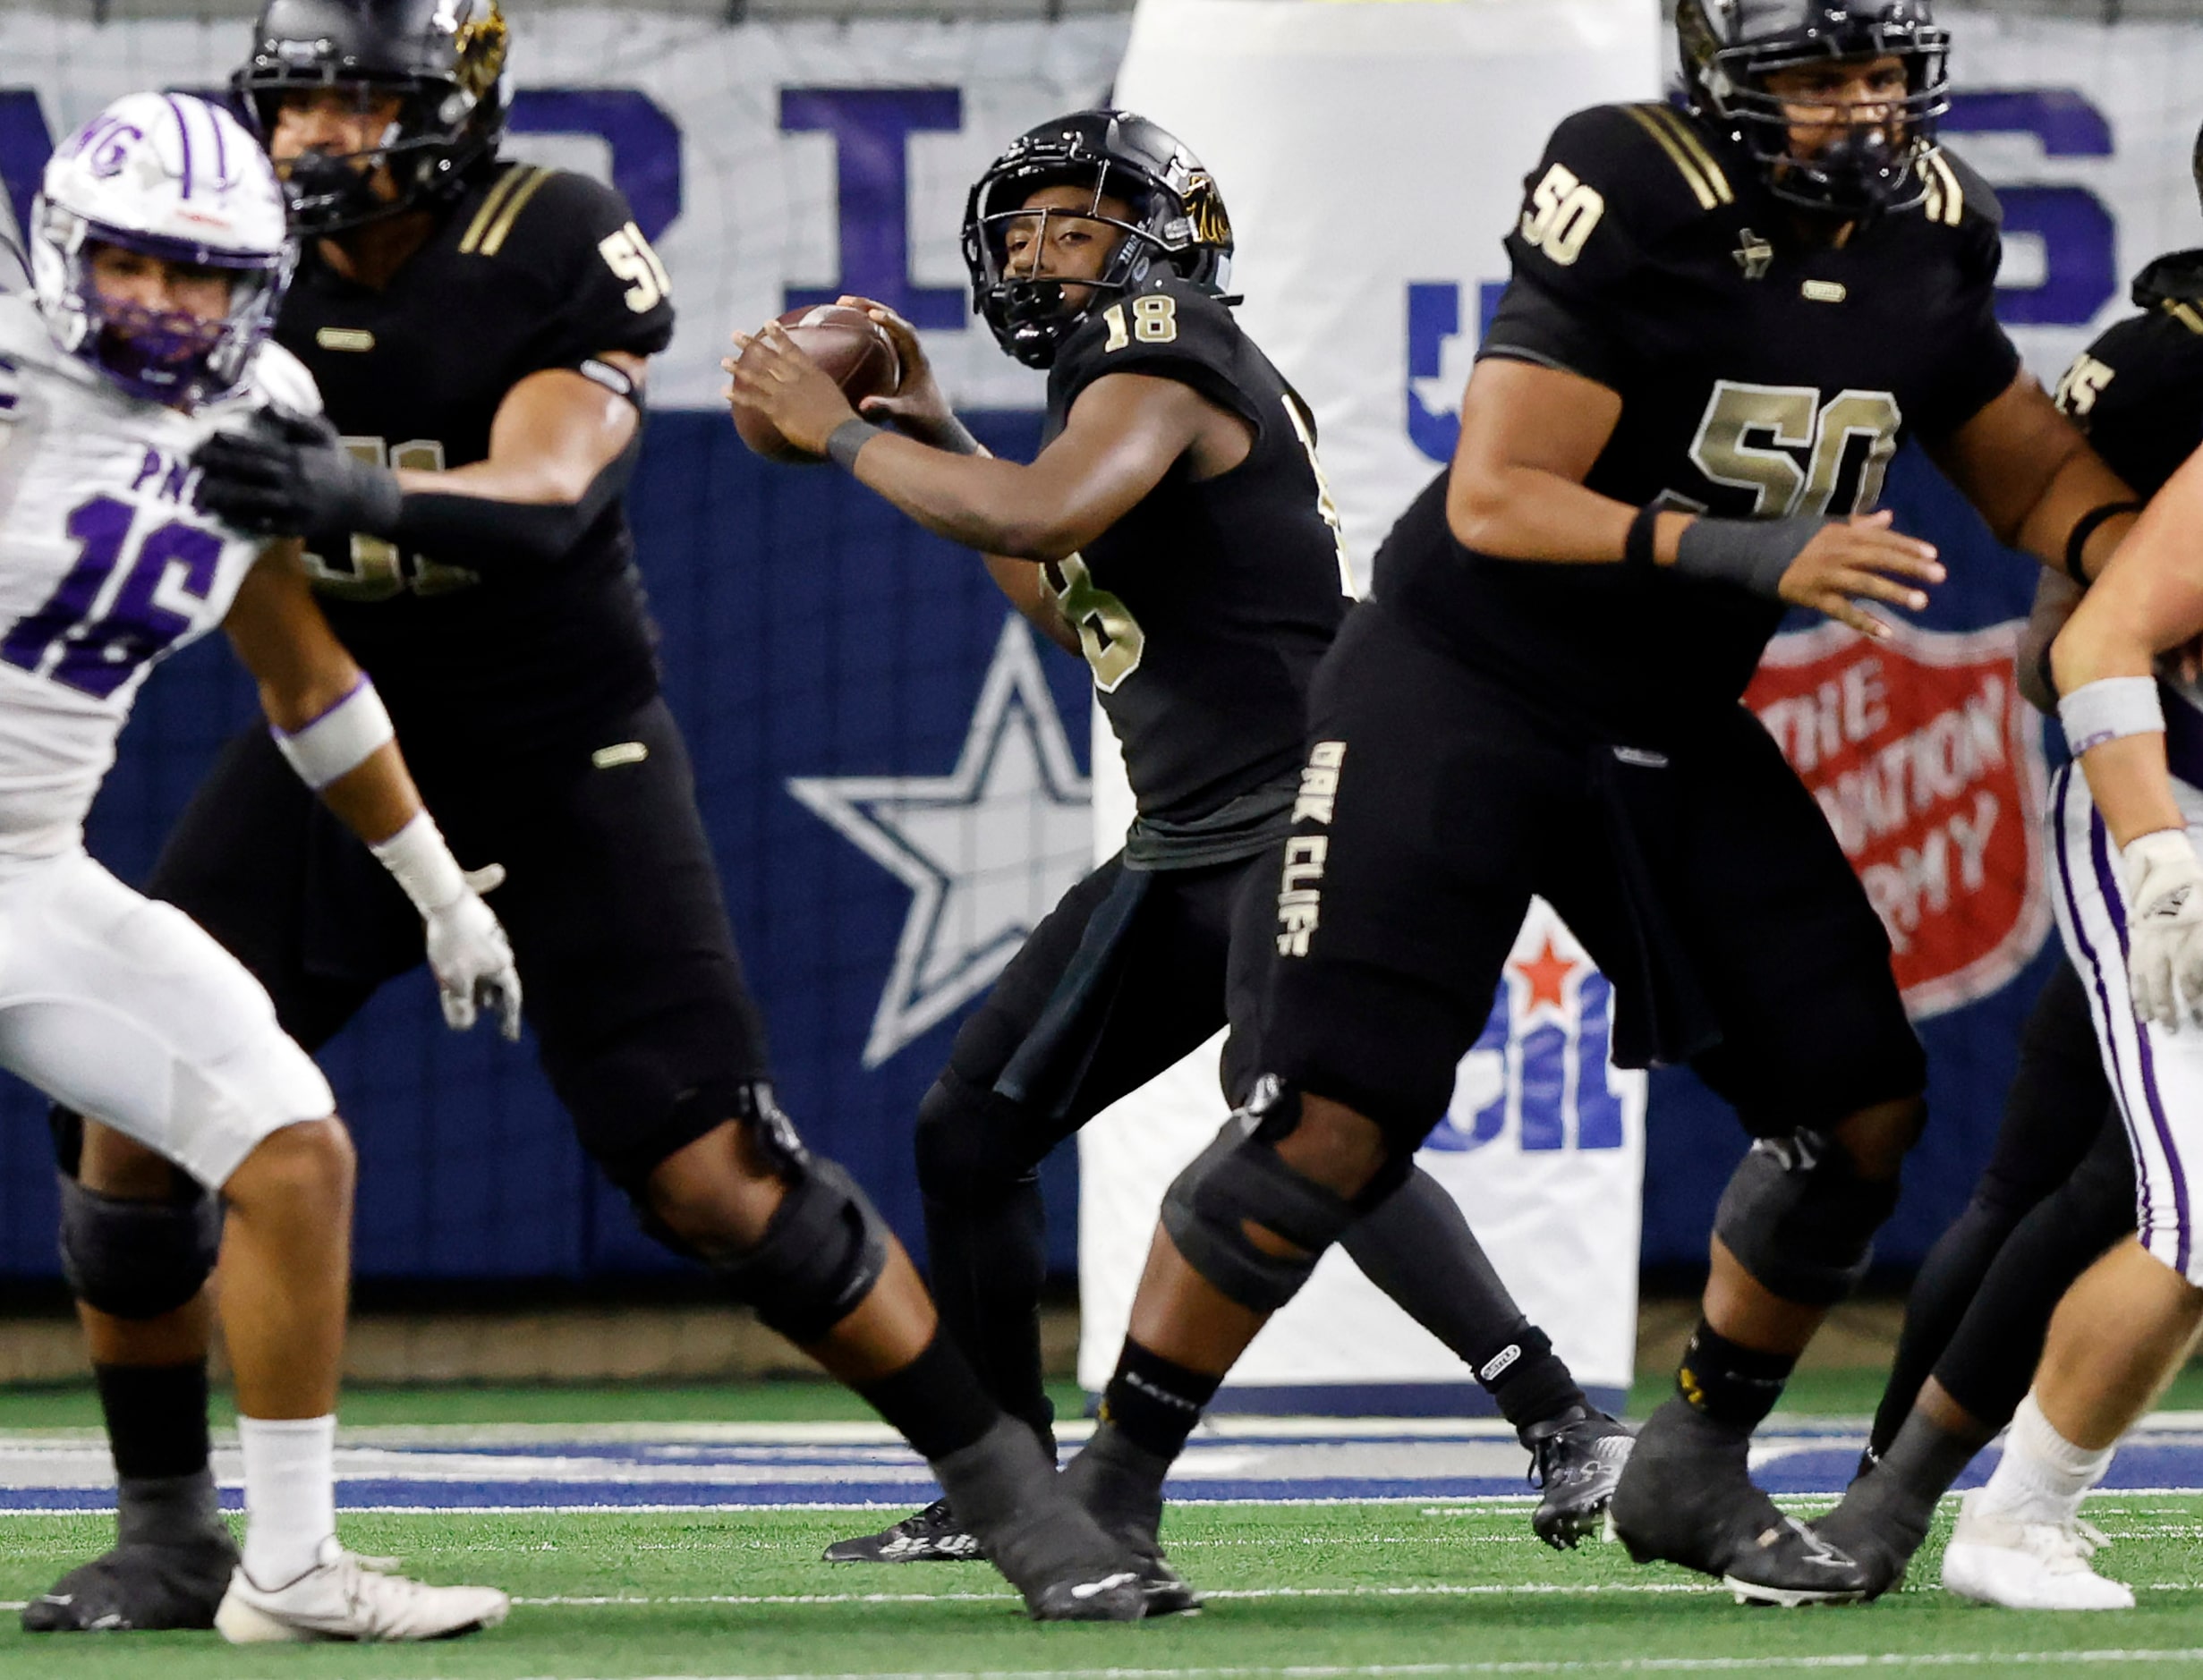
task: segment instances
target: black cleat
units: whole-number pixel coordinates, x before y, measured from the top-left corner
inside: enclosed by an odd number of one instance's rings
[[[1856,1601],[1869,1595],[1870,1577],[1856,1560],[1777,1508],[1748,1479],[1748,1434],[1704,1416],[1679,1398],[1671,1398],[1644,1425],[1609,1506],[1612,1526],[1635,1562],[1669,1561],[1720,1579],[1743,1601],[1795,1605]]]
[[[31,1599],[21,1611],[21,1625],[26,1633],[72,1633],[210,1629],[240,1557],[235,1546],[225,1530],[171,1545],[133,1540],[68,1573],[44,1593]]]
[[[1571,1548],[1600,1525],[1634,1445],[1634,1435],[1624,1424],[1587,1404],[1578,1404],[1523,1430],[1519,1438],[1534,1456],[1529,1480],[1544,1492],[1531,1523],[1539,1538],[1556,1549]]]
[[[1137,1561],[1065,1489],[1050,1455],[1026,1424],[1003,1416],[976,1443],[932,1462],[948,1499],[969,1524],[982,1554],[1020,1593],[1033,1620],[1135,1621],[1147,1613]]]
[[[823,1550],[823,1560],[829,1563],[876,1563],[957,1562],[982,1560],[984,1556],[976,1538],[955,1515],[945,1498],[877,1533],[837,1540]]]
[[[1201,1599],[1168,1560],[1158,1539],[1162,1508],[1161,1487],[1169,1464],[1136,1446],[1111,1426],[1104,1422],[1062,1473],[1066,1487],[1112,1536],[1128,1548],[1138,1567],[1148,1617],[1198,1612]]]

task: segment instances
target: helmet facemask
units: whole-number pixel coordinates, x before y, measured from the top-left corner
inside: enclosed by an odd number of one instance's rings
[[[1859,220],[1918,204],[1930,189],[1926,164],[1935,150],[1938,120],[1949,110],[1948,33],[1927,21],[1923,8],[1894,7],[1874,18],[1825,7],[1819,25],[1788,31],[1776,38],[1723,45],[1705,20],[1701,0],[1684,0],[1677,16],[1693,108],[1730,127],[1749,149],[1771,193],[1804,209]],[[1792,150],[1793,110],[1816,103],[1810,95],[1777,95],[1768,88],[1768,79],[1784,70],[1884,57],[1896,57],[1905,68],[1906,89],[1896,98],[1851,106],[1849,123],[1808,157]]]
[[[1112,184],[1111,175],[1128,176],[1132,172],[1099,161],[1074,171],[1043,166],[990,175],[975,191],[973,215],[978,247],[974,280],[976,304],[1005,349],[1028,366],[1048,367],[1062,337],[1098,304],[1120,295],[1145,276],[1161,246],[1140,220],[1141,185],[1128,179]],[[1016,270],[1007,247],[1013,228],[1030,224],[1034,259],[1047,246],[1051,219],[1093,222],[1115,231],[1117,241],[1099,275],[1092,278],[1042,276]],[[1033,195],[1049,186],[1076,185],[1087,196],[1084,205],[1025,208]],[[1102,205],[1109,198],[1134,204],[1130,218],[1109,215]],[[1085,287],[1087,296],[1074,307],[1066,297],[1067,286]]]
[[[253,353],[268,335],[291,275],[293,249],[272,254],[237,253],[103,225],[61,207],[39,202],[33,215],[38,235],[31,241],[36,293],[59,343],[133,396],[188,410],[228,395],[242,382]],[[228,306],[224,315],[209,318],[110,300],[100,292],[93,273],[93,252],[102,244],[224,273],[228,278]]]

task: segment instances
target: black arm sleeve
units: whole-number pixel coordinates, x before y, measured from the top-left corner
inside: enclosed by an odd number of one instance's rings
[[[464,554],[469,567],[489,576],[506,568],[538,568],[563,562],[607,516],[617,517],[618,504],[631,479],[640,446],[640,431],[625,449],[600,472],[575,503],[521,504],[455,493],[407,493],[403,498],[394,539],[431,554]]]

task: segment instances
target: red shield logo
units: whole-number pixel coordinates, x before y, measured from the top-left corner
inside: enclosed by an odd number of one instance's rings
[[[1745,699],[1820,804],[1891,937],[1894,973],[1915,1019],[1950,1010],[2000,988],[2038,947],[2049,925],[2040,819],[2046,780],[2038,719],[2015,690],[2012,661],[2021,627],[2016,621],[1960,635],[1898,626],[1892,641],[1876,643],[1835,623],[1773,641]]]

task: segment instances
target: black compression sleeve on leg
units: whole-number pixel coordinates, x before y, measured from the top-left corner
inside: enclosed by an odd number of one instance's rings
[[[2131,1166],[2122,1126],[2114,1116],[2080,1171],[2019,1222],[1991,1264],[1933,1372],[1939,1383],[1972,1417],[1995,1429],[2008,1424],[2029,1387],[2044,1347],[2051,1315],[2070,1285],[2112,1245],[2134,1227]]]
[[[1432,1176],[1417,1168],[1398,1190],[1348,1228],[1340,1243],[1365,1275],[1423,1327],[1467,1364],[1518,1428],[1544,1420],[1585,1397],[1543,1332],[1530,1324],[1492,1266],[1452,1197]]]
[[[94,1364],[93,1375],[119,1478],[157,1479],[189,1475],[207,1468],[210,1448],[208,1421],[208,1378],[204,1361],[183,1365],[136,1366]]]
[[[922,1353],[903,1369],[871,1382],[851,1386],[928,1461],[938,1460],[976,1443],[1001,1415],[980,1385],[979,1379],[949,1338],[938,1331]]]
[[[1046,1272],[1045,1220],[1039,1179],[1029,1175],[987,1205],[945,1205],[929,1198],[924,1201],[929,1277],[944,1331],[965,1354],[983,1387],[1003,1410],[1025,1421],[1052,1448],[1054,1411],[1044,1387],[1038,1303]]]
[[[1925,1381],[1944,1358],[1951,1343],[2024,1210],[1989,1203],[1976,1196],[1930,1250],[1908,1295],[1900,1337],[1890,1376],[1872,1426],[1869,1445],[1875,1457],[1885,1454],[1909,1415]]]

